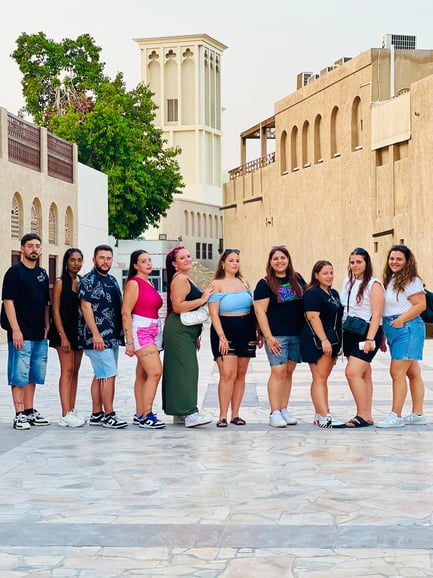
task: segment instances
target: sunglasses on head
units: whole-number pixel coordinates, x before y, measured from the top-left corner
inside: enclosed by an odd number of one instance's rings
[[[239,255],[240,254],[240,250],[238,249],[225,249],[224,254],[235,253]]]
[[[392,252],[394,250],[398,251],[402,251],[403,252],[408,250],[408,247],[405,245],[401,245],[402,244],[398,245],[393,245],[391,248]]]
[[[279,249],[285,249],[287,248],[286,245],[274,245],[273,247],[272,245],[272,250]]]

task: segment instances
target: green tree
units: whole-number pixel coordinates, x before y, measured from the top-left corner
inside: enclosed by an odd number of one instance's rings
[[[139,85],[133,90],[127,91],[121,72],[112,80],[103,74],[104,64],[99,61],[100,48],[95,46],[93,39],[87,34],[78,37],[76,41],[65,39],[60,43],[56,43],[41,32],[35,35],[22,34],[17,41],[17,49],[11,54],[18,64],[23,75],[22,85],[27,111],[39,125],[45,126],[54,134],[77,144],[80,162],[106,173],[108,177],[109,211],[109,233],[120,239],[134,239],[165,215],[173,200],[173,195],[181,192],[183,185],[176,158],[181,150],[165,148],[161,130],[157,129],[154,124],[156,106],[152,100],[152,92],[145,86]]]

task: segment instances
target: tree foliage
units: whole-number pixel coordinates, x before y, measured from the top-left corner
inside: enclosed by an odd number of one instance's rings
[[[64,39],[60,44],[49,39],[41,32],[34,35],[22,34],[17,41],[17,48],[12,55],[18,64],[23,75],[22,85],[27,111],[37,123],[48,128],[52,133],[77,144],[80,162],[108,174],[109,214],[109,233],[120,239],[134,239],[165,215],[176,193],[180,193],[183,185],[176,158],[180,151],[164,147],[162,132],[153,125],[156,106],[152,100],[152,92],[143,84],[127,92],[121,72],[112,80],[103,74],[104,64],[99,61],[100,48],[95,46],[93,39],[87,34],[80,36],[76,40]]]

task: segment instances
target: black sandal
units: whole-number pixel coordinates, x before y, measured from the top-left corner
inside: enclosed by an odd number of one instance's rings
[[[224,418],[217,421],[216,426],[218,428],[226,428],[228,424],[227,421],[228,420]]]
[[[233,418],[230,423],[235,425],[240,426],[246,425],[246,421],[242,418],[238,416],[234,418]]]

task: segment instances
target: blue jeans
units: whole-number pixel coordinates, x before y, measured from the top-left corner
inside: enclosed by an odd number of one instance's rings
[[[23,340],[23,348],[19,350],[15,348],[12,341],[8,341],[8,384],[12,386],[18,386],[23,387],[29,384],[43,384],[45,380],[47,364],[48,350],[48,341],[44,339],[40,341]]]

